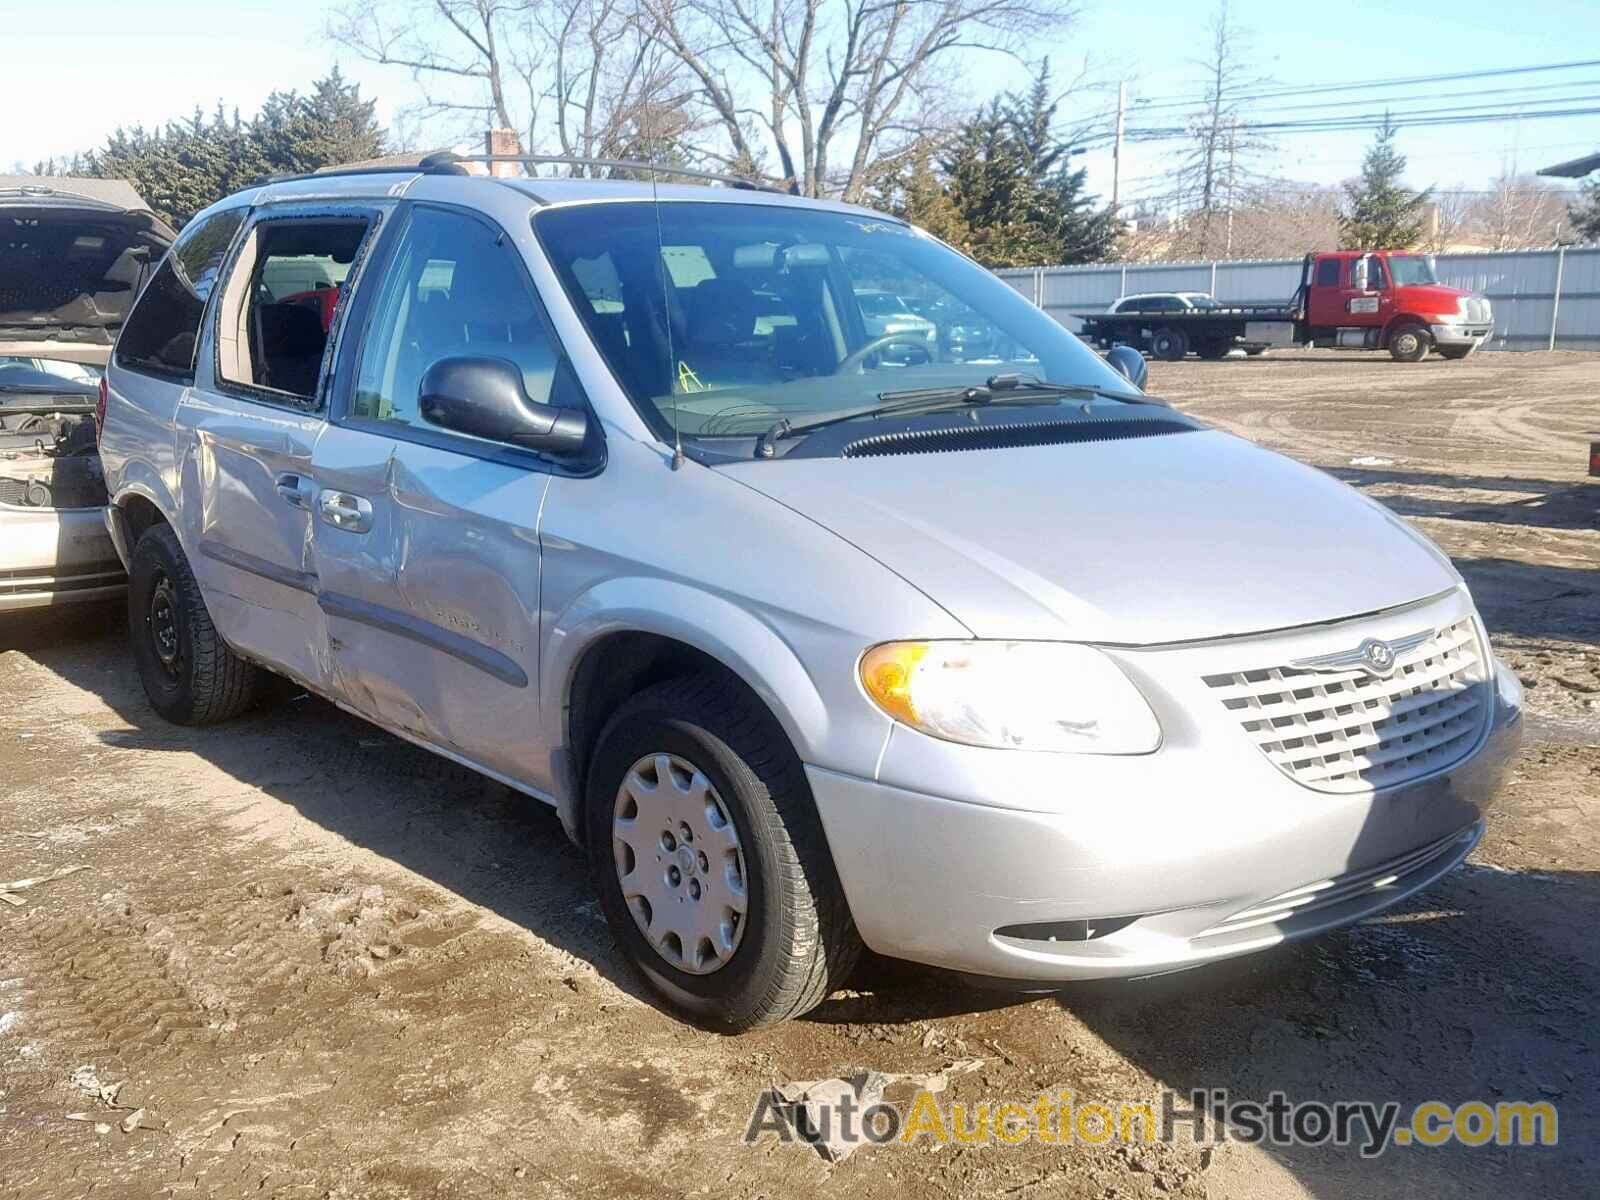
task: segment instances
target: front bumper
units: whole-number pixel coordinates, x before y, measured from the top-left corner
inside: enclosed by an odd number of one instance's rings
[[[1478,347],[1493,335],[1494,327],[1488,323],[1452,323],[1450,324],[1434,324],[1429,327],[1436,346],[1465,346]]]
[[[1387,789],[1335,795],[1305,787],[1286,776],[1248,743],[1237,756],[1218,728],[1200,734],[1204,711],[1185,729],[1181,713],[1161,713],[1169,741],[1156,754],[1119,758],[972,750],[896,731],[876,781],[808,766],[808,774],[843,886],[863,940],[878,953],[999,979],[1047,982],[1157,974],[1249,952],[1351,923],[1424,888],[1462,861],[1481,835],[1483,815],[1521,739],[1521,707],[1513,688],[1490,685],[1489,711],[1481,737],[1467,756],[1437,774]],[[910,785],[906,747],[914,745],[923,778],[940,783],[946,795]],[[949,769],[958,757],[980,765],[966,780]],[[987,791],[972,789],[980,774],[988,777]]]
[[[53,510],[6,507],[0,507],[0,613],[106,599],[122,594],[126,584],[124,572],[107,531],[100,509]]]

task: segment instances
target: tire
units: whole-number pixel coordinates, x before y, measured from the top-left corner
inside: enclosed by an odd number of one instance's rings
[[[129,629],[132,652],[147,697],[160,716],[177,724],[199,726],[225,721],[247,710],[257,699],[263,672],[232,652],[216,631],[172,526],[158,523],[141,536],[132,552],[128,596]]]
[[[1450,346],[1436,347],[1436,352],[1444,359],[1454,361],[1465,359],[1475,352],[1476,347],[1470,346]]]
[[[1425,327],[1411,322],[1397,327],[1392,333],[1389,340],[1389,349],[1394,360],[1402,362],[1419,362],[1426,358],[1431,347],[1431,336]]]
[[[1168,328],[1162,328],[1151,335],[1150,344],[1152,356],[1165,361],[1181,361],[1189,352],[1189,338],[1183,330]]]
[[[1253,347],[1245,349],[1248,357],[1261,357],[1267,354],[1269,348],[1265,347]]]
[[[781,1022],[815,1007],[848,976],[862,950],[798,756],[770,712],[733,680],[706,673],[653,686],[630,700],[608,721],[595,746],[586,786],[585,830],[591,869],[608,923],[620,949],[649,984],[682,1014],[702,1024],[738,1031]],[[729,863],[742,880],[745,911],[727,944],[731,909],[695,911],[698,904],[728,900]],[[696,941],[695,924],[719,919],[716,937]],[[644,784],[675,789],[659,800]],[[625,894],[624,877],[649,895]],[[698,812],[706,817],[696,830],[686,828]],[[625,782],[639,782],[638,791],[623,795]],[[676,919],[663,921],[657,906]],[[645,925],[662,932],[646,937]],[[680,923],[689,937],[672,931]],[[729,830],[738,846],[729,850]]]
[[[1210,361],[1217,361],[1225,359],[1233,348],[1229,341],[1220,339],[1214,339],[1200,343],[1196,350],[1201,358]]]

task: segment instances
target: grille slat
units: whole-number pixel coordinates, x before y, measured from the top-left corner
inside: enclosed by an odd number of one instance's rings
[[[1374,722],[1407,717],[1433,706],[1452,703],[1469,704],[1469,700],[1454,693],[1451,700],[1441,700],[1438,692],[1430,690],[1391,700],[1376,698],[1356,702],[1347,714],[1323,718],[1307,719],[1304,724],[1284,725],[1265,723],[1250,731],[1253,739],[1259,744],[1277,743],[1287,733],[1316,736],[1325,733],[1347,733]]]
[[[1383,678],[1359,667],[1317,671],[1288,664],[1205,676],[1204,680],[1270,762],[1305,786],[1334,793],[1392,786],[1449,765],[1469,752],[1487,714],[1484,661],[1473,622],[1467,617],[1439,631],[1398,658],[1391,674]]]

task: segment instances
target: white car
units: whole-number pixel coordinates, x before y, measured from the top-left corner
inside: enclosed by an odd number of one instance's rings
[[[1113,302],[1107,309],[1107,313],[1124,313],[1145,312],[1158,313],[1191,311],[1218,307],[1217,302],[1209,294],[1200,292],[1173,292],[1169,293],[1143,293],[1124,296]]]
[[[125,181],[0,176],[0,380],[0,613],[112,597],[124,591],[125,576],[103,522],[106,493],[96,446],[96,405],[101,395],[100,378],[123,318],[175,236]]]

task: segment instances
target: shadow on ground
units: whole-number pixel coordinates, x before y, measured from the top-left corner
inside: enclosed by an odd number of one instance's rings
[[[1432,472],[1371,469],[1352,467],[1324,467],[1329,474],[1363,490],[1376,489],[1376,498],[1401,516],[1516,525],[1555,530],[1600,530],[1600,485],[1585,482],[1555,481]],[[1410,493],[1390,494],[1386,489],[1397,488],[1512,494],[1516,499],[1487,501],[1480,496],[1460,499]]]
[[[304,817],[590,963],[606,978],[639,1000],[657,1004],[616,949],[598,908],[584,855],[568,840],[552,808],[415,746],[286,683],[261,707],[223,725],[196,729],[167,723],[148,705],[127,649],[126,620],[120,608],[84,608],[24,617],[0,627],[0,650],[17,649],[71,683],[97,695],[115,711],[125,726],[99,735],[105,745],[198,755],[236,780],[294,808]],[[967,987],[954,977],[869,955],[852,983],[860,990],[831,998],[810,1016],[825,1024],[919,1019],[992,1009],[1020,1002],[1017,996]]]
[[[1592,873],[1525,874],[1469,865],[1383,918],[1316,941],[1200,972],[1062,993],[1061,1003],[1126,1059],[1178,1093],[1224,1089],[1232,1100],[1265,1103],[1273,1091],[1295,1100],[1394,1100],[1406,1111],[1425,1101],[1549,1101],[1558,1107],[1560,1144],[1553,1147],[1402,1147],[1367,1161],[1351,1147],[1277,1146],[1266,1150],[1317,1197],[1467,1197],[1588,1194],[1599,1132],[1594,999],[1600,979],[1593,939],[1584,935],[1600,917],[1600,880]]]

